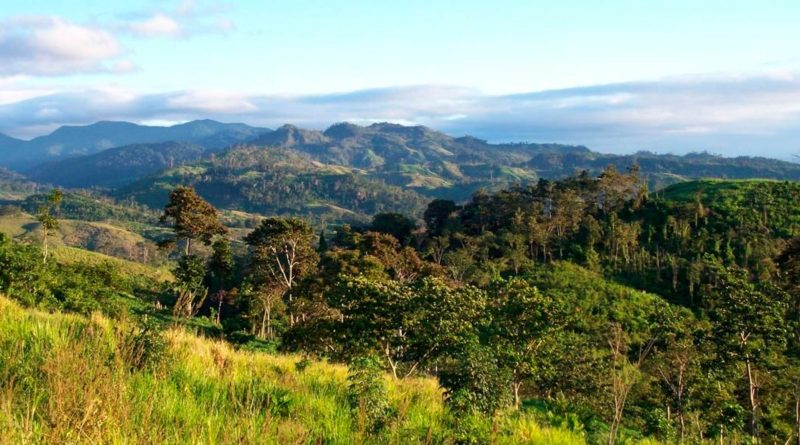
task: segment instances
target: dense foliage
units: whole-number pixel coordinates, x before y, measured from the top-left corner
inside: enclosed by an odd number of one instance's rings
[[[163,206],[171,189],[178,185],[189,185],[215,206],[269,215],[294,215],[316,218],[330,218],[336,221],[364,221],[367,215],[391,210],[411,214],[420,213],[426,201],[419,195],[368,177],[350,169],[316,163],[304,156],[289,151],[251,147],[242,147],[214,157],[203,163],[167,171],[163,174],[123,188],[117,193],[119,197],[131,197],[141,203],[154,207]]]
[[[469,419],[488,419],[517,409],[571,430],[591,443],[623,443],[649,437],[668,442],[788,443],[798,438],[800,322],[800,240],[797,236],[799,184],[774,181],[702,181],[680,184],[652,194],[636,167],[623,173],[610,166],[598,176],[586,174],[493,192],[478,191],[465,204],[440,199],[430,202],[421,219],[396,213],[377,213],[369,224],[338,226],[319,235],[305,219],[275,216],[261,220],[244,239],[247,248],[232,250],[215,210],[189,187],[175,188],[165,210],[177,238],[204,240],[212,251],[181,251],[173,285],[163,288],[158,301],[185,323],[203,319],[209,330],[247,348],[290,351],[352,364],[348,408],[366,435],[378,435],[394,418],[376,369],[381,368],[397,380],[430,375],[440,383],[450,410],[460,419],[453,434],[463,443],[479,443],[491,434]],[[223,177],[213,171],[235,171],[238,160],[249,166],[259,149],[233,150],[193,176],[197,179]],[[12,269],[37,271],[60,266],[13,259],[29,248],[8,243],[6,262],[22,264]],[[28,275],[21,273],[4,279],[6,292],[26,296]],[[281,165],[269,156],[267,166]]]

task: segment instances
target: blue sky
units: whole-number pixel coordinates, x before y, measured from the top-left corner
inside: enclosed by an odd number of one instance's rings
[[[364,123],[381,120],[428,125],[455,134],[467,133],[493,140],[519,140],[582,143],[604,151],[652,150],[678,152],[703,149],[725,154],[771,154],[785,158],[799,151],[800,118],[800,4],[796,1],[493,1],[318,1],[95,1],[26,0],[0,3],[0,131],[19,137],[33,137],[63,124],[83,124],[102,119],[121,119],[151,123],[169,123],[204,117],[272,126],[288,122],[318,128],[343,120]]]

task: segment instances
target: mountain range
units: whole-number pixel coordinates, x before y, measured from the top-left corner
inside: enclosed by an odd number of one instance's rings
[[[332,214],[335,219],[361,219],[377,211],[400,211],[414,215],[432,198],[465,200],[478,189],[498,189],[513,184],[566,177],[584,169],[595,176],[611,165],[622,171],[637,164],[653,190],[684,180],[704,178],[757,178],[800,180],[800,164],[761,157],[728,158],[705,153],[694,153],[682,156],[641,152],[626,155],[602,154],[577,145],[526,143],[491,143],[471,136],[453,137],[426,127],[379,123],[363,126],[340,122],[321,132],[285,125],[273,130],[245,125],[203,120],[167,127],[152,127],[123,122],[103,122],[81,127],[63,127],[50,134],[28,141],[0,136],[0,164],[24,174],[28,181],[70,188],[92,188],[154,207],[162,206],[170,189],[178,184],[191,184],[218,207],[258,213],[298,214],[309,215]]]
[[[49,134],[26,141],[0,134],[0,165],[14,169],[23,171],[41,163],[68,158],[94,154],[111,148],[134,144],[173,142],[189,142],[209,149],[225,147],[240,142],[248,141],[269,130],[236,123],[230,124],[217,122],[212,120],[198,120],[167,127],[140,125],[128,122],[101,121],[87,126],[63,126]]]

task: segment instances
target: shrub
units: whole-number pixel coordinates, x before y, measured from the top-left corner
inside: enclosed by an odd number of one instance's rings
[[[348,401],[353,414],[361,430],[373,434],[378,432],[384,428],[388,422],[390,415],[390,409],[386,384],[383,377],[384,373],[379,358],[372,356],[355,358],[349,365],[348,384]]]
[[[131,371],[150,370],[158,369],[163,364],[167,351],[167,343],[161,330],[161,326],[152,318],[145,317],[140,324],[132,326],[129,330],[120,332],[117,345],[120,356],[127,366]]]
[[[480,413],[492,415],[500,409],[512,404],[511,386],[511,375],[507,369],[499,366],[495,354],[487,347],[475,344],[467,346],[454,357],[454,364],[441,375],[440,379],[441,385],[445,388],[447,400],[453,410],[464,413]]]

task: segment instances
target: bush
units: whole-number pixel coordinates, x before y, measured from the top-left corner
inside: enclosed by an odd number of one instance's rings
[[[492,415],[500,409],[510,405],[512,401],[511,386],[511,375],[507,369],[499,366],[495,354],[487,347],[475,344],[467,346],[454,357],[454,363],[451,368],[442,373],[440,379],[441,385],[445,388],[447,400],[452,409],[464,413],[480,413],[488,415]]]
[[[371,434],[377,433],[385,427],[390,417],[390,409],[387,390],[384,378],[384,373],[379,358],[372,356],[355,358],[349,365],[348,384],[348,400],[350,407],[360,429]]]
[[[151,370],[157,369],[163,364],[167,351],[167,343],[164,337],[160,326],[154,319],[145,317],[140,324],[135,325],[128,330],[120,332],[117,345],[120,356],[127,366],[130,371]]]
[[[27,306],[34,306],[44,303],[53,304],[52,295],[52,277],[48,269],[48,265],[43,263],[41,253],[37,247],[15,243],[4,234],[0,234],[0,291],[16,299]]]

